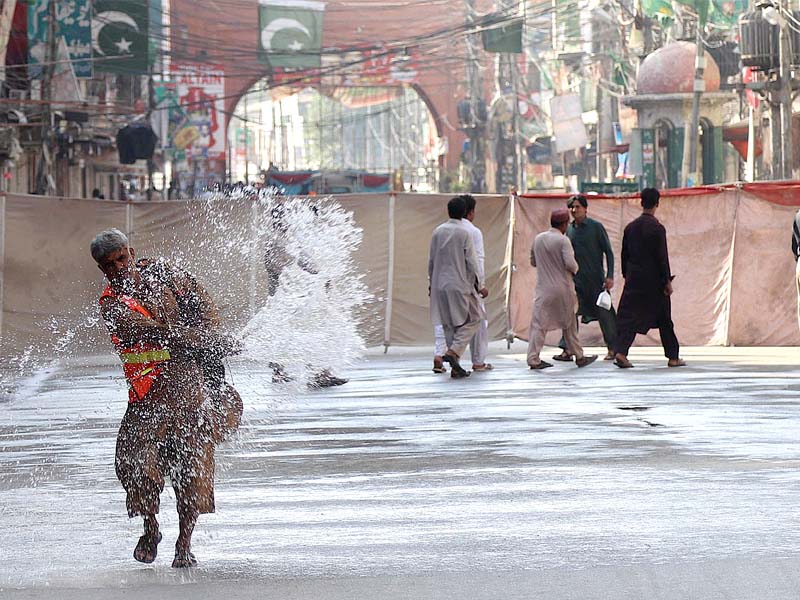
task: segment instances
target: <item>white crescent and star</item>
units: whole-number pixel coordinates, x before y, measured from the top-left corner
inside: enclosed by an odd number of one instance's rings
[[[92,44],[95,54],[103,56],[105,55],[99,44],[99,36],[100,32],[105,26],[115,24],[121,24],[126,25],[138,32],[140,31],[137,22],[129,15],[123,12],[117,11],[105,11],[96,15],[92,20]],[[120,40],[114,43],[119,50],[120,54],[126,53],[130,54],[131,41],[126,40],[124,36],[121,36]]]
[[[272,50],[272,39],[277,32],[285,30],[297,30],[311,38],[311,33],[304,25],[295,19],[285,18],[278,18],[269,22],[261,31],[261,40],[262,48],[266,51]],[[303,48],[303,44],[296,39],[289,45],[289,49],[293,51],[298,51]]]
[[[130,47],[133,42],[129,41],[123,36],[118,42],[114,42],[114,44],[118,49],[119,54],[132,54]]]

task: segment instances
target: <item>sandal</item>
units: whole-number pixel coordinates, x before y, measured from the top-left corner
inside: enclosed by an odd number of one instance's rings
[[[530,369],[533,370],[540,370],[548,368],[553,366],[553,364],[542,360],[538,363],[534,365],[530,365]]]
[[[489,371],[494,369],[493,365],[490,363],[485,363],[481,365],[473,365],[472,368],[473,371]]]
[[[159,531],[157,538],[155,538],[148,534],[142,535],[139,539],[133,554],[134,559],[140,562],[147,564],[154,562],[157,556],[157,548],[163,537]]]
[[[613,364],[620,368],[624,369],[633,368],[634,366],[629,360],[625,359],[623,359],[615,358]]]
[[[443,357],[443,361],[448,362],[451,367],[451,378],[461,378],[468,377],[470,373],[463,368],[460,364],[458,356],[454,354],[445,354]]]
[[[443,366],[438,366],[434,365],[433,369],[432,367],[432,372],[437,373],[446,373],[447,371],[445,367]]]
[[[569,353],[565,350],[563,350],[561,354],[552,357],[553,360],[564,362],[571,362],[573,359],[573,355]]]

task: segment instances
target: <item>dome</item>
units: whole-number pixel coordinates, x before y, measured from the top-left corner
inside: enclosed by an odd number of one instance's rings
[[[681,41],[666,45],[648,55],[641,63],[637,79],[637,95],[652,94],[687,93],[693,92],[694,83],[696,47],[693,42]],[[719,91],[720,86],[720,74],[718,66],[710,54],[705,52],[706,64],[704,78],[707,92]]]

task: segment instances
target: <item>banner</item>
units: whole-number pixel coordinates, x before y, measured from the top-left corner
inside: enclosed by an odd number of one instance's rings
[[[64,39],[75,75],[80,78],[89,78],[93,77],[92,52],[92,33],[91,4],[90,0],[71,0],[67,2],[55,2],[56,36]],[[29,76],[34,79],[42,78],[42,64],[46,58],[50,4],[50,0],[28,0]]]
[[[287,86],[293,88],[303,88],[311,86],[317,86],[321,84],[320,68],[294,68],[272,67],[271,80],[273,85]]]
[[[290,68],[305,67],[319,67],[322,43],[324,3],[312,0],[260,0],[258,17],[259,29],[258,49],[260,60],[274,67],[286,67]]]
[[[140,0],[94,0],[94,11],[91,27],[91,41],[96,67],[101,71],[128,74],[143,74],[147,72],[149,43],[148,39],[149,27],[148,3]]]
[[[581,148],[587,145],[589,141],[585,126],[582,120],[582,108],[580,94],[566,94],[553,97],[550,101],[550,108],[553,131],[555,138],[555,152],[560,153]]]
[[[482,36],[483,47],[486,52],[495,53],[522,53],[522,42],[523,22],[523,18],[514,18],[503,24],[495,27],[485,29],[481,32]]]
[[[225,162],[224,70],[214,67],[205,67],[194,65],[177,66],[173,64],[169,84],[160,84],[157,89],[157,107],[166,112],[167,118],[166,153],[175,163],[173,172],[191,175],[193,180],[219,180],[224,178]]]
[[[350,87],[395,86],[417,83],[419,79],[418,66],[420,53],[415,49],[398,48],[392,49],[382,45],[377,48],[346,50],[326,52],[322,59],[322,84],[327,87]]]

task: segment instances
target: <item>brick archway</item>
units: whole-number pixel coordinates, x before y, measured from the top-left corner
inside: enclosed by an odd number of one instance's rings
[[[413,87],[424,101],[433,116],[439,136],[447,139],[448,150],[441,160],[441,166],[450,169],[457,167],[465,134],[458,128],[457,103],[466,96],[464,59],[466,52],[463,36],[460,32],[465,20],[463,1],[425,2],[403,5],[387,2],[383,7],[370,9],[371,3],[358,10],[352,1],[336,0],[326,3],[323,43],[326,48],[352,49],[362,47],[374,47],[378,41],[393,46],[409,41],[409,48],[419,55],[420,67]],[[257,3],[226,4],[225,13],[221,15],[213,2],[197,3],[190,0],[171,0],[172,61],[176,63],[225,65],[225,110],[229,119],[242,95],[260,80],[269,75],[268,68],[257,61]],[[479,10],[490,10],[492,3],[482,0],[478,4]]]

